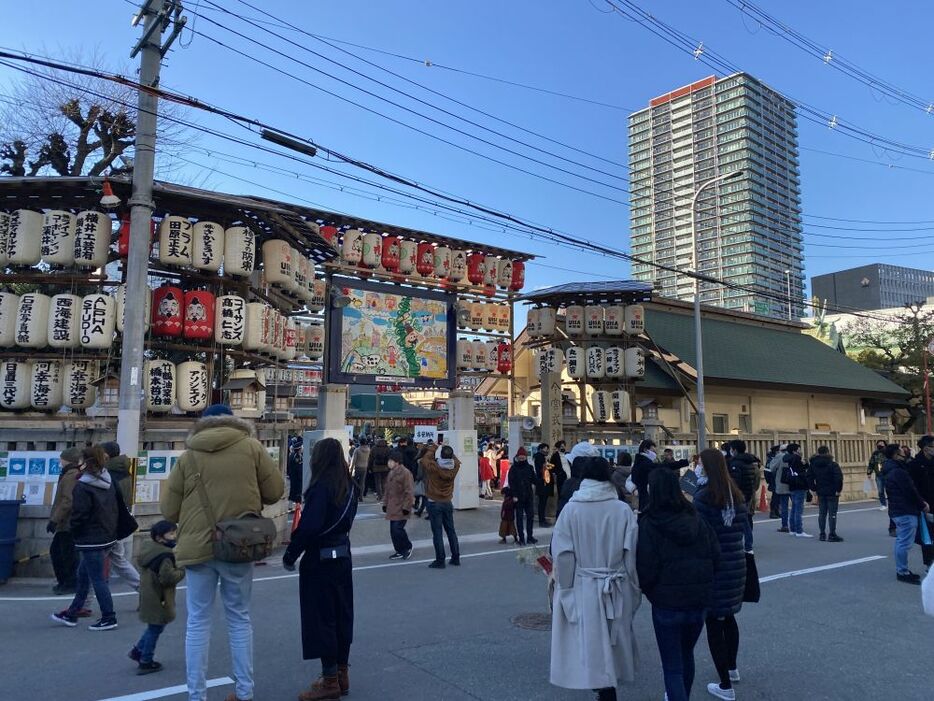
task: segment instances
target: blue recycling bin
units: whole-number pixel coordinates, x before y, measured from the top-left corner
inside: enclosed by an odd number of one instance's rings
[[[16,537],[18,517],[21,501],[17,500],[0,500],[0,541],[12,539]]]
[[[0,539],[0,585],[4,585],[12,575],[13,571],[15,545],[18,539],[14,538],[8,539]]]

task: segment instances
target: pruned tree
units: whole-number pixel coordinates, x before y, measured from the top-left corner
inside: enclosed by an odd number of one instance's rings
[[[909,429],[923,414],[923,355],[928,344],[934,337],[934,311],[919,302],[906,305],[905,311],[888,321],[860,318],[846,327],[847,346],[858,350],[856,357],[858,362],[878,372],[911,393],[908,420],[899,428],[904,431]]]
[[[119,174],[131,172],[135,134],[137,93],[133,88],[107,80],[48,69],[39,68],[6,86],[6,99],[0,105],[0,174],[14,176],[54,175],[67,176]],[[184,115],[184,109],[175,104],[160,101],[160,129],[157,140],[157,166],[163,171],[173,168],[173,157],[179,150],[193,141],[193,131],[175,121]],[[74,63],[106,70],[100,54],[76,55],[70,59]]]

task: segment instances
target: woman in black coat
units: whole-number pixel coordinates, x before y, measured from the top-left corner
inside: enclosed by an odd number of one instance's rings
[[[740,680],[737,665],[739,633],[735,615],[741,609],[746,577],[746,565],[744,540],[749,527],[743,494],[730,478],[723,454],[716,449],[706,449],[700,455],[706,481],[695,493],[693,502],[698,514],[716,531],[721,553],[719,566],[715,575],[711,605],[707,612],[706,624],[709,648],[721,682],[708,684],[708,692],[717,698],[735,699],[731,682]]]
[[[303,660],[321,659],[322,675],[299,698],[303,701],[338,698],[349,691],[348,661],[353,635],[353,596],[352,565],[349,535],[357,509],[356,487],[351,479],[341,446],[336,439],[326,438],[315,443],[311,460],[312,470],[311,482],[305,496],[301,520],[283,557],[283,566],[292,572],[295,568],[295,561],[301,556],[299,583],[303,653]]]

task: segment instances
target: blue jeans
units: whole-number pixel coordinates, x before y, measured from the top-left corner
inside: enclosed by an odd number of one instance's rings
[[[452,559],[459,559],[459,545],[453,522],[453,507],[451,502],[441,502],[429,501],[427,505],[435,552],[435,559],[442,562],[445,558],[445,551],[442,530],[447,534]]]
[[[781,527],[787,529],[789,526],[789,503],[791,498],[791,494],[780,494],[777,495],[779,502],[781,522]]]
[[[231,563],[212,560],[203,563],[186,567],[187,598],[186,659],[189,701],[207,701],[206,678],[213,606],[219,582],[222,603],[226,618],[236,697],[240,699],[253,699],[253,636],[249,609],[252,587],[253,563]]]
[[[790,530],[795,533],[803,533],[803,524],[802,520],[804,507],[806,499],[806,490],[796,490],[791,493],[791,509],[790,522],[791,520]]]
[[[662,664],[665,687],[668,701],[688,701],[695,674],[695,668],[693,650],[704,626],[704,610],[676,611],[652,606],[652,619]]]
[[[165,628],[165,625],[155,624],[148,624],[146,629],[136,645],[136,649],[140,651],[140,663],[151,663],[153,660],[154,653],[159,637]]]
[[[876,484],[880,503],[881,506],[886,506],[887,502],[885,492],[885,479],[882,473],[880,472],[876,474],[875,479]]]
[[[896,538],[894,549],[896,568],[897,574],[906,574],[910,572],[908,565],[908,555],[911,548],[914,543],[919,520],[918,516],[907,516],[896,516],[892,518],[896,526]]]
[[[90,587],[92,586],[100,608],[102,619],[115,619],[115,615],[111,593],[107,582],[104,576],[104,563],[109,549],[79,549],[80,560],[77,570],[76,592],[73,600],[68,609],[69,613],[73,615],[83,608],[88,596]]]

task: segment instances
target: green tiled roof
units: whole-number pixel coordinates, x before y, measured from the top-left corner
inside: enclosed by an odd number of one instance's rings
[[[776,326],[714,318],[702,319],[705,377],[716,380],[766,383],[863,394],[869,396],[908,397],[908,392],[875,372],[862,366],[814,338],[795,329],[785,330]],[[681,314],[648,306],[646,310],[646,329],[656,343],[694,367],[695,361],[693,317],[689,314]]]

